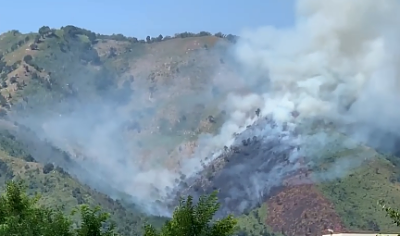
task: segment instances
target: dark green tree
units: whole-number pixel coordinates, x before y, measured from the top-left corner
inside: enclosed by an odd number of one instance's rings
[[[30,55],[25,55],[23,59],[27,64],[31,64],[31,63],[33,59],[34,58]]]
[[[172,219],[166,222],[159,233],[152,225],[145,225],[145,232],[144,236],[194,236],[198,235],[207,236],[226,236],[233,235],[237,222],[231,214],[225,218],[212,222],[213,217],[218,210],[220,205],[217,198],[217,193],[213,192],[210,196],[202,196],[197,204],[193,204],[193,198],[190,196],[186,199],[181,199],[179,206],[175,210]]]
[[[400,226],[400,214],[398,210],[396,209],[394,209],[389,206],[387,206],[383,200],[379,200],[378,203],[378,205],[382,207],[382,209],[386,212],[387,216],[391,218],[394,224],[397,224],[395,225]]]
[[[37,197],[33,198],[29,198],[23,190],[21,183],[11,182],[6,185],[6,191],[0,198],[0,235],[39,235],[48,236],[52,235],[69,236],[73,235],[70,229],[72,224],[61,212],[42,207],[36,207],[36,202],[40,199]]]
[[[73,227],[73,223],[71,219],[63,214],[62,211],[36,205],[39,198],[38,196],[33,198],[29,197],[25,192],[22,183],[10,182],[6,185],[6,190],[0,198],[0,235],[36,236],[112,236],[117,236],[114,232],[114,224],[109,222],[109,214],[101,212],[99,208],[92,209],[85,205],[78,208],[72,213],[76,214],[79,211],[81,220],[78,227]]]
[[[43,27],[39,28],[38,32],[41,36],[45,36],[47,34],[51,32],[51,30],[49,26],[41,26]]]
[[[108,213],[101,212],[100,206],[92,209],[86,205],[82,205],[82,206],[72,213],[80,212],[81,216],[82,222],[80,226],[76,231],[76,236],[116,236],[115,231],[114,233],[115,227],[115,223],[106,223],[110,217]]]

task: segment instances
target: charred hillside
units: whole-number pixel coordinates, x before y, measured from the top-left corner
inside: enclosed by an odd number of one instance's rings
[[[172,194],[179,196],[186,195],[199,196],[203,194],[208,194],[217,190],[222,206],[219,215],[225,215],[232,213],[239,215],[261,205],[267,198],[275,193],[284,185],[284,181],[300,171],[300,147],[297,141],[298,135],[294,130],[287,126],[278,126],[271,118],[262,118],[249,127],[243,132],[236,135],[234,143],[231,147],[225,147],[221,154],[217,155],[214,160],[203,163],[204,169],[195,176],[183,181],[180,185],[178,190]]]
[[[242,55],[241,62],[235,54],[237,36],[201,32],[196,34],[186,32],[170,37],[161,35],[144,39],[119,35],[102,35],[73,26],[67,26],[60,29],[41,28],[37,33],[25,34],[13,31],[0,35],[0,103],[1,107],[0,158],[13,167],[15,175],[30,181],[31,191],[40,191],[47,197],[49,205],[58,203],[58,199],[69,199],[69,206],[85,203],[104,205],[106,209],[119,210],[114,219],[122,223],[121,230],[138,233],[144,216],[131,217],[131,208],[151,214],[169,215],[179,196],[192,195],[196,200],[198,196],[217,190],[222,206],[217,216],[233,213],[240,219],[240,226],[252,235],[260,235],[265,228],[272,227],[271,231],[292,235],[321,234],[324,226],[339,225],[341,229],[393,229],[392,225],[375,205],[377,199],[385,198],[398,208],[399,170],[392,165],[399,158],[388,158],[358,143],[350,142],[351,133],[340,135],[336,126],[324,131],[325,124],[297,129],[292,123],[280,124],[269,118],[261,118],[260,110],[254,113],[256,107],[263,108],[269,89],[288,88],[291,95],[308,93],[298,93],[296,83],[275,86],[280,80],[271,81],[269,72],[261,64],[279,62],[276,68],[286,78],[318,80],[319,66],[310,66],[306,72],[302,69],[292,71],[282,67],[279,60]],[[209,153],[208,158],[195,156],[204,136],[211,139],[218,135],[224,124],[232,118],[242,129],[249,112],[251,117],[260,115],[259,119],[242,132],[225,136],[234,144],[218,147],[218,152]],[[200,172],[195,174],[191,170],[181,175],[181,164],[190,158],[202,160]],[[291,59],[306,60],[308,54],[300,58],[290,57],[290,68],[304,65]],[[320,89],[329,94],[323,100],[330,98],[335,87],[328,84]],[[373,133],[377,139],[384,142],[389,139],[387,133]],[[265,57],[256,44],[253,51],[239,51]],[[117,198],[122,198],[131,205],[123,205]],[[156,210],[167,205],[169,210],[162,212]],[[286,72],[305,72],[294,76]],[[104,193],[92,191],[87,185]],[[311,60],[310,65],[314,65],[319,60]],[[252,39],[268,38],[261,35]]]

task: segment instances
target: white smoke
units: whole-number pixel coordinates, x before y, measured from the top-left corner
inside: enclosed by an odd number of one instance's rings
[[[222,127],[220,134],[207,143],[207,150],[221,148],[222,145],[231,145],[233,141],[232,134],[244,131],[246,126],[255,122],[254,112],[256,108],[261,108],[261,117],[271,117],[279,124],[286,123],[292,127],[317,119],[335,123],[345,129],[350,123],[359,125],[353,132],[353,136],[363,141],[377,142],[369,136],[377,128],[400,134],[399,124],[400,110],[396,108],[400,101],[400,53],[400,32],[398,28],[400,21],[400,2],[395,0],[298,0],[296,4],[296,22],[292,28],[280,29],[268,26],[253,30],[245,30],[234,49],[234,55],[244,73],[243,82],[253,89],[251,94],[239,95],[234,92],[226,98],[231,117]],[[352,156],[341,159],[326,173],[314,174],[321,182],[339,177],[362,163],[361,157]],[[319,152],[332,140],[338,140],[318,130],[319,133],[304,137],[301,141],[304,147],[300,154],[313,156]],[[342,141],[342,148],[353,145]],[[294,112],[298,113],[299,117],[293,116]]]
[[[343,121],[354,122],[379,123],[380,127],[389,129],[398,128],[397,121],[400,115],[396,106],[400,100],[399,55],[400,29],[398,31],[400,2],[393,0],[330,0],[326,1],[312,0],[298,0],[296,6],[296,22],[293,28],[285,29],[277,29],[269,26],[254,30],[245,30],[235,49],[235,56],[246,71],[252,71],[252,74],[261,74],[268,75],[263,84],[268,84],[267,89],[259,93],[250,95],[255,104],[263,103],[261,109],[263,115],[273,115],[275,120],[286,121],[292,120],[292,111],[298,111],[301,118],[310,118],[321,117],[332,120],[338,118]],[[233,98],[229,101],[240,109],[254,110],[254,106],[242,106],[242,98]],[[256,84],[253,78],[245,78],[250,83]]]
[[[243,79],[242,84],[250,88],[250,93],[241,95],[232,90],[223,106],[229,116],[216,136],[205,135],[200,137],[197,143],[198,147],[192,157],[182,164],[180,171],[188,176],[202,169],[200,162],[211,162],[213,158],[206,160],[210,155],[215,158],[220,154],[224,146],[231,146],[234,142],[233,134],[245,131],[247,126],[256,122],[258,118],[254,112],[259,107],[261,111],[260,117],[273,117],[281,130],[284,122],[292,132],[298,124],[306,120],[315,118],[344,123],[360,123],[367,124],[355,132],[363,137],[372,132],[368,128],[369,123],[387,130],[400,130],[397,121],[400,116],[397,106],[400,101],[399,67],[400,63],[399,51],[400,33],[400,2],[396,0],[298,0],[296,7],[296,22],[292,28],[280,29],[268,26],[253,30],[245,30],[239,41],[234,47],[234,56],[239,65]],[[133,160],[139,159],[126,154],[133,154],[123,149],[127,145],[116,139],[121,126],[128,118],[120,118],[112,111],[106,111],[102,121],[97,121],[99,111],[82,112],[90,109],[86,106],[77,107],[77,115],[47,122],[52,118],[45,119],[48,126],[43,132],[43,136],[64,149],[64,140],[71,140],[85,145],[86,155],[98,157],[95,172],[103,171],[103,177],[126,193],[149,205],[167,193],[166,186],[172,187],[176,186],[177,173],[162,167],[141,170]],[[280,181],[278,174],[285,174],[285,167],[280,166],[269,173],[251,177],[251,182],[257,193],[265,188],[260,181]],[[305,146],[304,150],[308,152],[312,149],[315,153],[324,147],[326,137],[322,135],[314,135],[302,140],[302,143],[320,141],[314,145]],[[342,161],[336,165],[345,165],[347,169],[354,168],[361,163],[354,159],[351,163]],[[252,131],[255,136],[269,135],[260,128],[259,133]],[[149,213],[167,214],[153,209]],[[225,82],[230,82],[229,78],[221,78]],[[290,161],[300,156],[295,154]],[[299,113],[298,117],[294,116],[293,112]],[[99,127],[92,127],[95,122]],[[214,102],[209,98],[204,100]],[[85,117],[91,117],[86,122]],[[340,173],[334,168],[334,173]],[[280,136],[274,133],[270,135]]]

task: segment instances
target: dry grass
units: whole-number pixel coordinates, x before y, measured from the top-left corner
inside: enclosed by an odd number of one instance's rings
[[[7,65],[11,65],[18,61],[22,61],[25,55],[29,55],[33,56],[39,51],[35,50],[30,50],[29,45],[34,42],[32,41],[28,41],[28,42],[21,46],[17,49],[11,53],[5,55],[4,58],[7,63]]]

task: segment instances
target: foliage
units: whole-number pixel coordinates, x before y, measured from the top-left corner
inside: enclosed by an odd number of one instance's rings
[[[62,210],[65,214],[71,212],[77,205],[84,204],[91,206],[101,205],[103,210],[111,213],[111,219],[119,224],[116,227],[118,233],[125,235],[135,235],[140,234],[143,230],[143,226],[145,221],[153,222],[153,217],[149,218],[136,209],[136,205],[132,204],[128,206],[125,201],[111,199],[110,197],[102,193],[107,191],[100,185],[93,185],[90,187],[81,183],[76,179],[64,171],[60,166],[72,166],[72,160],[68,153],[57,148],[45,141],[38,139],[33,132],[29,132],[27,128],[20,127],[20,132],[11,134],[5,131],[0,131],[0,187],[4,186],[7,181],[14,178],[19,178],[25,181],[29,195],[35,195],[37,192],[43,194],[43,198],[40,198],[38,204],[50,207],[58,207],[61,199],[63,204]],[[76,166],[74,171],[85,171]],[[45,169],[45,163],[54,163],[54,165],[49,165]],[[53,166],[55,170],[51,170]]]
[[[114,231],[114,225],[108,222],[109,215],[100,212],[99,208],[91,209],[84,204],[78,211],[80,212],[81,222],[78,227],[73,227],[73,222],[70,218],[65,216],[60,210],[56,210],[37,205],[38,197],[31,198],[24,193],[21,183],[9,182],[6,187],[6,191],[0,198],[0,235],[17,235],[26,236],[31,235],[52,236],[56,235],[63,236],[107,236],[116,235]],[[107,222],[110,226],[105,226]]]
[[[278,234],[273,233],[272,229],[268,227],[265,223],[267,219],[267,213],[268,211],[266,203],[264,203],[258,208],[251,210],[248,214],[244,214],[239,217],[238,218],[238,224],[240,231],[239,230],[239,235],[255,235],[270,236],[274,236]]]
[[[386,205],[386,202],[384,200],[380,200],[379,199],[378,204],[383,209],[393,222],[396,226],[400,226],[400,214],[398,210]]]
[[[82,205],[80,208],[73,212],[73,214],[80,211],[82,222],[79,228],[76,230],[77,236],[98,235],[111,236],[117,234],[113,231],[115,230],[115,225],[112,221],[110,224],[108,221],[110,217],[110,213],[101,212],[100,206],[93,209],[90,208],[86,205]],[[106,227],[105,223],[109,223]]]
[[[224,236],[233,235],[237,221],[230,215],[225,218],[218,220],[211,224],[213,217],[219,208],[219,204],[217,200],[217,193],[213,191],[212,195],[200,197],[199,202],[195,205],[191,196],[187,197],[187,199],[181,199],[179,206],[175,210],[172,219],[166,222],[159,233],[152,225],[145,225],[145,236],[175,236],[179,235],[186,236],[193,236],[197,235],[210,236]]]
[[[25,192],[22,182],[16,182],[12,181],[7,183],[5,191],[0,198],[0,235],[10,235],[33,236],[37,235],[46,236],[113,236],[117,235],[115,231],[116,224],[110,221],[110,214],[101,211],[100,207],[91,208],[86,205],[82,205],[76,208],[72,211],[71,217],[66,216],[60,209],[53,209],[37,204],[41,196],[29,197]],[[193,205],[193,200],[190,196],[185,200],[181,200],[180,206],[175,209],[172,220],[166,222],[162,229],[161,233],[157,233],[155,227],[149,224],[145,226],[145,236],[166,235],[182,235],[227,236],[233,234],[236,226],[236,221],[231,215],[225,218],[217,221],[211,224],[212,219],[219,207],[217,200],[216,192],[207,197],[202,195],[197,205]],[[74,223],[74,218],[71,218],[79,212],[79,224]]]
[[[344,225],[348,230],[385,231],[389,231],[396,230],[394,226],[376,204],[377,199],[384,199],[391,203],[395,207],[400,207],[400,203],[397,201],[400,191],[397,186],[396,180],[397,170],[386,158],[370,149],[359,148],[335,152],[331,144],[326,150],[331,149],[331,151],[319,154],[325,158],[324,163],[318,163],[319,169],[314,169],[315,178],[325,178],[329,181],[322,181],[317,187],[321,192],[334,206]],[[350,161],[356,159],[365,161],[358,164],[360,168],[343,169],[336,171],[336,165],[346,166]],[[319,181],[320,179],[314,180]]]

